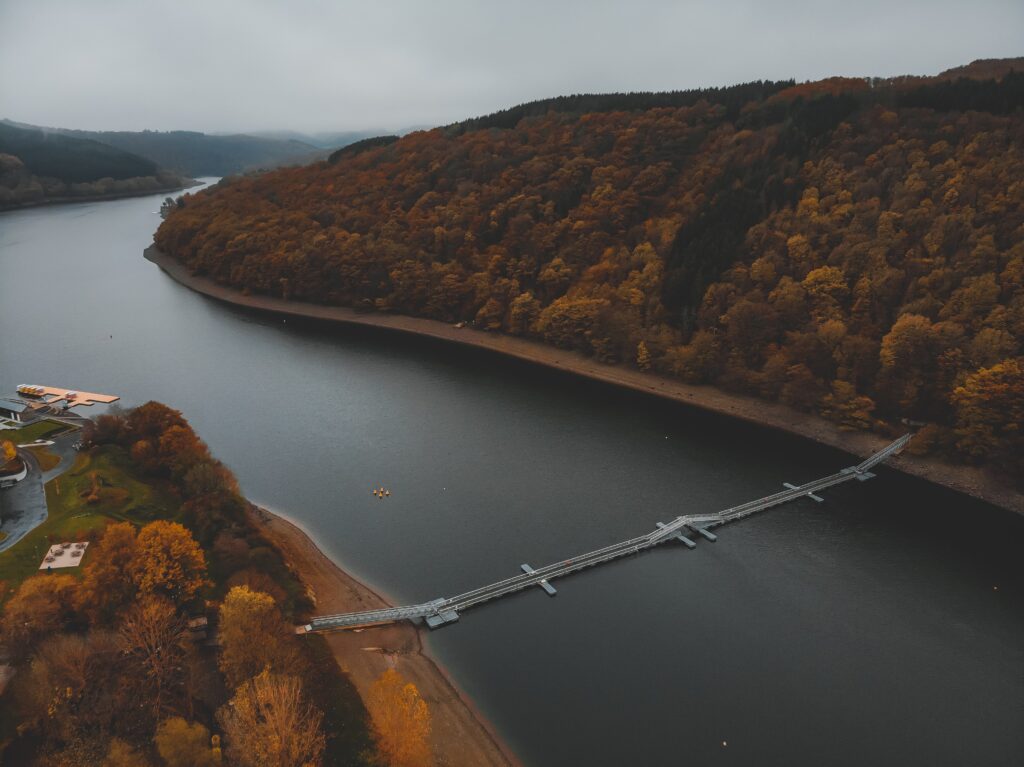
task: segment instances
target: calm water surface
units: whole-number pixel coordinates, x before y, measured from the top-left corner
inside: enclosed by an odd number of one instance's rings
[[[141,255],[159,221],[157,197],[0,213],[0,392],[26,381],[120,394],[127,406],[155,398],[182,410],[252,499],[296,518],[347,568],[403,603],[447,595],[515,574],[523,561],[537,566],[640,533],[681,513],[718,510],[833,471],[853,461],[838,451],[478,352],[372,330],[283,322],[212,302],[174,283]],[[1024,519],[881,469],[878,480],[830,489],[825,505],[801,501],[722,530],[718,542],[690,551],[672,545],[558,582],[555,600],[538,589],[468,612],[459,623],[429,636],[431,648],[527,765],[1024,765]],[[369,491],[380,483],[392,489],[391,499],[379,502]]]

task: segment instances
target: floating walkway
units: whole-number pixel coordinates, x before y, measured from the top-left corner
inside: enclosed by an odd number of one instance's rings
[[[692,536],[714,542],[717,538],[710,529],[733,522],[802,497],[808,497],[820,502],[819,492],[851,480],[865,481],[875,476],[870,470],[902,450],[911,439],[908,433],[856,466],[847,467],[832,475],[798,486],[786,483],[784,491],[712,514],[680,516],[667,523],[658,523],[652,532],[536,569],[526,564],[521,565],[522,574],[449,598],[441,598],[422,604],[360,612],[314,617],[304,629],[309,632],[357,628],[391,623],[403,620],[423,619],[431,629],[457,621],[461,612],[477,605],[538,585],[553,597],[556,592],[550,581],[577,571],[642,551],[670,541],[677,541],[691,549],[697,545]]]

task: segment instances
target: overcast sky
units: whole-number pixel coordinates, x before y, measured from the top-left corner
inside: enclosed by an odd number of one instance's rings
[[[1024,0],[718,0],[714,2],[476,0],[363,0],[160,0],[0,0],[0,117],[44,125],[90,129],[187,129],[209,131],[284,129],[307,131],[405,127],[443,124],[542,97],[579,92],[683,89],[761,79],[815,79],[835,74],[860,75],[932,74],[976,59],[1024,55]]]

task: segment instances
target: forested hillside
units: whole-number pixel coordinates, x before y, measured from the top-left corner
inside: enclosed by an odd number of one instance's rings
[[[960,76],[875,80],[836,78],[814,83],[760,83],[694,92],[569,97],[533,104],[336,156],[333,161],[239,180],[186,199],[155,235],[158,246],[201,274],[252,293],[428,317],[538,339],[613,362],[788,403],[855,429],[885,430],[902,418],[927,423],[916,446],[1024,475],[1024,71],[1014,71],[1015,61],[974,64]]]
[[[189,180],[179,175],[166,171],[150,160],[95,141],[32,129],[27,129],[0,122],[0,206],[27,204],[58,198],[99,196],[163,190],[182,187]]]

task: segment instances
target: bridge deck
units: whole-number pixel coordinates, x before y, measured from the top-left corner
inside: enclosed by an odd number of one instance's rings
[[[815,497],[819,491],[856,479],[861,481],[874,477],[870,469],[902,450],[912,437],[908,433],[856,466],[845,468],[836,473],[799,486],[787,486],[786,490],[712,514],[680,516],[668,523],[659,523],[654,530],[639,536],[536,569],[448,598],[441,598],[420,604],[313,618],[305,628],[310,632],[353,628],[425,617],[432,628],[457,620],[459,612],[477,605],[539,584],[543,585],[556,578],[651,548],[671,540],[684,538],[686,542],[693,543],[682,534],[685,528],[705,530],[724,525],[805,496]]]

